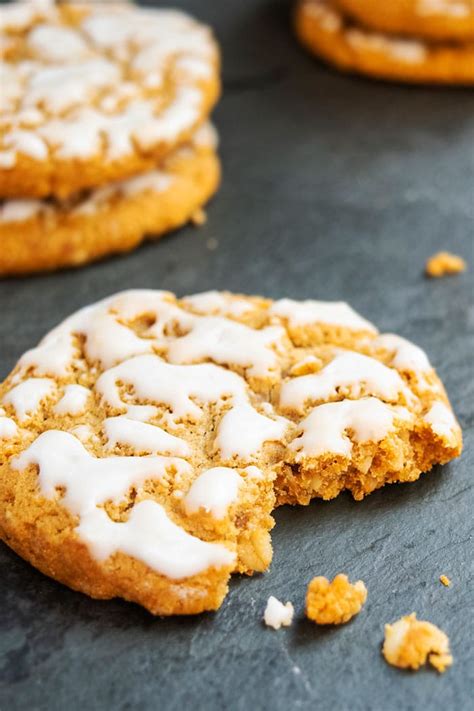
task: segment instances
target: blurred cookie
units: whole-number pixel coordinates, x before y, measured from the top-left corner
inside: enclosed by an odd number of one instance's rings
[[[207,124],[199,130],[191,143],[176,150],[155,170],[87,192],[66,201],[31,199],[0,201],[0,275],[22,274],[81,265],[108,255],[131,250],[147,238],[155,239],[191,220],[194,214],[216,191],[220,177],[220,164],[215,151],[216,143],[214,129]]]
[[[474,83],[474,43],[457,44],[428,42],[420,39],[411,39],[374,32],[352,22],[338,10],[333,0],[298,0],[295,16],[295,27],[297,36],[305,47],[310,51],[343,71],[361,73],[375,78],[413,83],[456,84],[469,85]]]
[[[219,93],[219,61],[218,50],[210,29],[179,11],[139,8],[127,3],[39,3],[29,0],[2,6],[0,18],[0,53],[4,60],[1,68],[0,161],[0,197],[43,197],[53,195],[63,198],[77,192],[154,169],[158,161],[190,138],[197,128],[207,117]]]
[[[265,571],[271,560],[272,509],[279,503],[307,503],[314,497],[331,498],[347,488],[357,500],[389,482],[413,481],[435,464],[448,461],[460,453],[463,439],[442,385],[421,349],[392,334],[379,335],[375,327],[343,303],[266,299],[213,291],[180,299],[168,292],[140,290],[121,293],[74,313],[22,357],[0,390],[0,537],[12,548],[49,576],[97,598],[123,597],[140,603],[155,614],[189,614],[219,607],[224,597],[230,572]]]
[[[358,23],[379,32],[443,41],[451,40],[464,42],[474,40],[474,0],[401,0],[381,2],[377,0],[335,0],[335,5]]]

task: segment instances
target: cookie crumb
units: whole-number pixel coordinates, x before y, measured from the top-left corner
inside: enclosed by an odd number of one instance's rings
[[[465,260],[460,256],[447,252],[438,252],[427,260],[425,268],[427,276],[434,278],[460,273],[465,271],[467,267]]]
[[[292,623],[294,612],[294,608],[291,602],[287,602],[284,604],[272,595],[268,599],[266,608],[264,614],[264,621],[266,625],[276,630],[284,626],[286,627],[291,625]]]
[[[428,661],[438,672],[442,673],[452,664],[453,659],[450,653],[448,636],[441,630],[430,622],[418,620],[415,612],[410,615],[403,617],[391,625],[385,625],[385,637],[382,652],[385,659],[389,664],[401,668],[408,668],[417,670]]]
[[[213,251],[217,249],[218,245],[219,244],[217,239],[213,238],[209,238],[206,243],[206,246],[208,250]]]
[[[192,214],[190,219],[193,225],[198,227],[204,225],[207,221],[207,213],[201,208],[199,208]]]
[[[440,582],[445,586],[448,587],[451,585],[451,581],[449,577],[444,574],[441,574],[439,578]]]
[[[359,613],[367,598],[367,590],[365,584],[360,580],[355,583],[350,583],[346,574],[338,574],[331,583],[327,578],[320,576],[313,578],[309,584],[306,597],[306,616],[318,624],[331,624],[338,625],[346,622]]]

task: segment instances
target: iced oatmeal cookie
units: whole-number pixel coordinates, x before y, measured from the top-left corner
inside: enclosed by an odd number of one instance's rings
[[[197,127],[205,121],[219,94],[219,53],[210,29],[180,11],[137,7],[126,2],[102,3],[55,3],[51,0],[27,0],[0,6],[0,54],[3,60],[0,77],[0,197],[44,197],[52,195],[63,198],[78,192],[155,169],[161,159],[191,138]]]
[[[272,508],[281,503],[308,503],[312,497],[332,498],[346,488],[358,499],[389,482],[412,481],[435,464],[449,461],[461,452],[461,433],[442,385],[422,350],[398,336],[383,334],[344,303],[278,300],[212,291],[180,299],[168,292],[141,290],[120,293],[74,313],[21,358],[0,389],[0,536],[9,546],[49,576],[97,598],[123,597],[140,603],[155,614],[190,614],[219,607],[231,572],[265,571],[271,560]]]

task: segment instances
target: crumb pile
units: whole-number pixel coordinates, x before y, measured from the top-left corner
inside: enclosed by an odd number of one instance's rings
[[[367,590],[365,584],[360,580],[351,584],[345,574],[339,574],[331,581],[322,576],[314,577],[309,584],[306,597],[306,614],[309,619],[321,625],[337,625],[345,623],[360,612],[367,598]]]
[[[281,503],[306,504],[314,497],[329,499],[348,489],[357,500],[387,483],[416,480],[423,472],[458,455],[462,447],[461,433],[442,385],[422,349],[397,335],[383,334],[343,302],[278,300],[210,291],[181,299],[166,291],[138,290],[119,293],[72,315],[23,356],[0,388],[0,536],[17,552],[47,574],[94,597],[109,598],[117,595],[138,602],[157,614],[194,613],[219,607],[225,595],[230,573],[264,571],[271,561],[272,510]],[[345,584],[336,578],[330,590]]]
[[[449,647],[449,640],[446,634],[430,622],[418,620],[415,613],[402,618],[391,625],[387,624],[385,628],[385,638],[382,651],[383,655],[388,663],[396,667],[416,670],[428,662],[439,672],[443,673],[453,662]]]
[[[469,0],[398,0],[394,2],[381,2],[377,0],[298,0],[295,15],[295,30],[302,44],[310,51],[341,70],[363,74],[386,80],[441,84],[474,84],[474,4]]]
[[[425,268],[427,276],[435,278],[461,273],[465,271],[467,267],[465,260],[460,256],[447,252],[438,252],[427,260]]]
[[[218,49],[210,29],[180,11],[139,8],[127,2],[93,3],[22,0],[2,6],[0,17],[1,92],[0,115],[0,274],[16,274],[81,264],[111,253],[130,250],[147,236],[159,236],[191,220],[218,187],[220,172],[215,131],[207,124],[220,90]]]

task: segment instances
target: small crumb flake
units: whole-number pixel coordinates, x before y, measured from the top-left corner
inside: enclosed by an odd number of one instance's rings
[[[306,597],[306,614],[309,619],[319,624],[331,624],[338,625],[346,622],[359,613],[367,598],[367,590],[365,585],[361,580],[351,584],[345,574],[338,574],[331,583],[327,578],[321,576],[313,578],[309,584]]]
[[[200,226],[204,225],[207,221],[207,215],[205,211],[201,208],[198,208],[191,216],[191,220],[192,224],[196,226]]]
[[[426,274],[430,277],[437,278],[462,272],[466,270],[467,266],[465,260],[460,256],[447,252],[439,252],[428,259],[425,268]]]
[[[444,574],[441,574],[439,578],[440,582],[445,586],[448,587],[451,585],[451,581],[449,577]]]
[[[218,245],[219,244],[217,239],[213,238],[209,238],[206,243],[207,250],[214,251],[217,249]]]
[[[385,625],[385,638],[382,651],[384,657],[389,664],[401,668],[408,668],[417,670],[428,661],[438,672],[443,673],[453,662],[449,647],[449,640],[446,634],[430,622],[417,620],[416,613],[404,617],[392,624]]]
[[[293,620],[294,610],[293,606],[291,602],[283,603],[273,596],[269,596],[264,614],[264,621],[266,625],[276,630],[283,626],[290,626]]]

